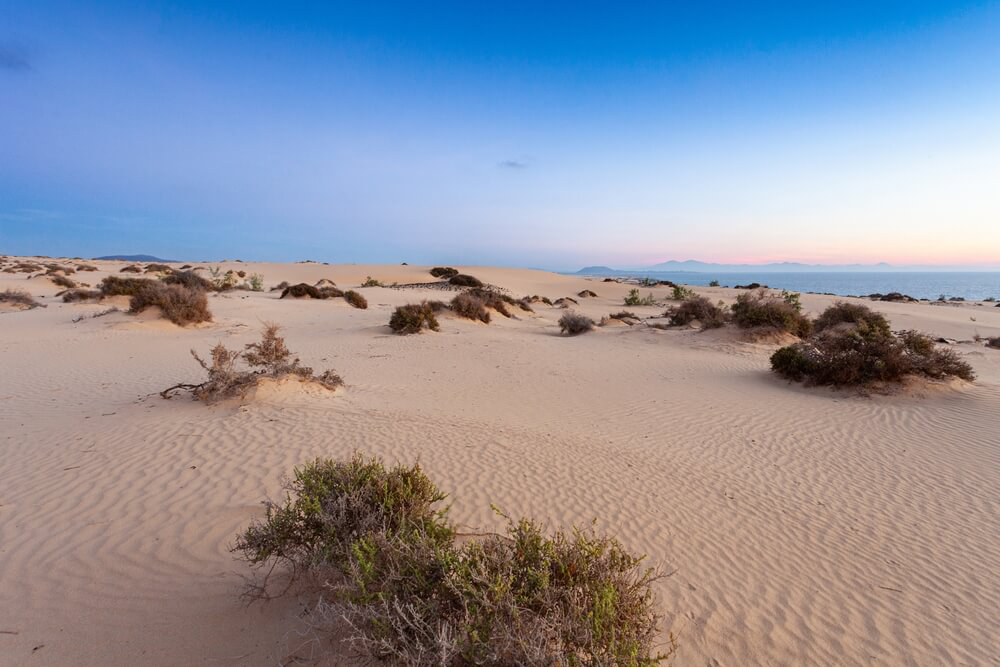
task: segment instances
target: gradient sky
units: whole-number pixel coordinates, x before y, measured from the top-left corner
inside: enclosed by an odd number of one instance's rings
[[[343,262],[475,263],[570,268],[594,263],[633,267],[671,259],[1000,265],[1000,3],[921,2],[753,3],[430,2],[390,3],[221,3],[0,1],[0,253],[94,256],[138,252],[179,259],[316,260]]]

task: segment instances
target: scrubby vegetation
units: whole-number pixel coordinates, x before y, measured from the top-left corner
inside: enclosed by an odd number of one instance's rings
[[[124,278],[117,276],[107,276],[102,281],[98,287],[104,296],[132,296],[148,286],[155,284],[154,280],[143,278]]]
[[[122,268],[119,272],[141,273],[142,269],[136,265],[130,265]]]
[[[100,299],[103,295],[100,290],[95,290],[78,288],[68,290],[62,293],[62,301],[68,303]]]
[[[348,461],[316,460],[294,471],[282,502],[266,502],[266,515],[241,533],[233,550],[253,565],[269,571],[280,562],[296,573],[311,572],[326,584],[316,613],[333,624],[346,622],[351,628],[349,642],[367,657],[393,665],[463,667],[471,665],[592,665],[654,665],[667,657],[655,653],[653,645],[659,620],[651,584],[661,575],[656,569],[643,567],[644,557],[632,555],[616,540],[582,529],[547,535],[539,524],[527,519],[508,519],[507,533],[461,541],[442,503],[447,497],[416,465],[387,467],[379,460],[356,455]]]
[[[740,294],[731,308],[731,316],[734,323],[745,329],[770,330],[787,332],[803,338],[808,337],[812,332],[812,322],[803,315],[795,299],[784,298],[770,294],[765,289],[761,289]]]
[[[484,323],[489,323],[491,318],[490,314],[481,298],[479,298],[467,292],[463,292],[455,296],[450,305],[452,312],[461,317],[480,321]]]
[[[451,267],[433,267],[429,272],[433,277],[449,279],[459,274],[458,270]]]
[[[990,337],[986,339],[986,346],[992,348],[996,349],[1000,349],[1000,337]]]
[[[522,299],[522,301],[530,304],[540,302],[550,306],[554,303],[547,297],[536,295],[532,296],[527,296]]]
[[[578,296],[582,298],[591,298],[599,296],[594,292],[590,290],[586,289],[579,292]]]
[[[202,291],[192,289],[179,285],[168,285],[156,280],[141,288],[131,297],[129,312],[134,314],[139,313],[150,307],[156,306],[160,309],[164,317],[175,324],[183,326],[212,320],[212,316],[208,306],[206,294]]]
[[[368,303],[365,297],[357,291],[352,290],[348,290],[342,294],[346,302],[355,308],[362,309],[368,309]],[[323,288],[327,290],[332,288]]]
[[[686,299],[678,306],[670,308],[664,313],[664,317],[669,318],[671,324],[675,326],[688,325],[695,321],[699,322],[702,329],[718,328],[726,324],[726,312],[719,306],[702,296],[694,296]]]
[[[419,333],[425,327],[433,331],[439,331],[439,324],[435,315],[435,305],[444,306],[441,302],[430,303],[425,301],[419,304],[409,304],[397,307],[391,316],[389,326],[393,332],[402,335]]]
[[[568,312],[561,317],[559,321],[559,325],[561,332],[571,336],[581,334],[587,332],[592,331],[595,325],[594,321],[590,318],[574,312]]]
[[[690,289],[679,285],[674,285],[672,292],[671,299],[683,301],[693,299],[698,295]]]
[[[629,294],[625,297],[623,306],[651,306],[656,304],[655,299],[651,293],[645,297],[641,297],[638,289],[632,288],[634,289],[630,289]]]
[[[867,386],[875,383],[898,382],[908,376],[921,376],[936,379],[956,377],[971,381],[975,376],[973,370],[954,350],[937,347],[928,336],[912,331],[892,333],[884,317],[862,306],[857,307],[838,302],[826,310],[818,320],[824,323],[810,339],[780,349],[771,356],[772,370],[786,379],[818,385],[849,386]]]
[[[17,305],[30,309],[42,306],[42,304],[35,300],[34,297],[24,290],[16,289],[6,289],[0,293],[0,303],[5,303]]]
[[[571,297],[562,297],[555,300],[554,305],[563,308],[568,308],[570,304],[578,305],[578,301]]]
[[[206,292],[215,291],[215,284],[211,281],[199,275],[194,271],[189,270],[172,272],[170,275],[165,276],[161,279],[164,284],[177,284],[192,289]]]
[[[450,276],[449,283],[456,286],[475,287],[482,287],[485,285],[479,279],[467,274],[459,274],[461,273]]]
[[[98,267],[93,265],[83,264],[79,264],[76,266],[76,270],[82,272],[93,272],[98,270]]]
[[[77,283],[71,279],[63,275],[57,274],[49,275],[49,279],[56,285],[67,289],[71,289],[77,287]]]
[[[333,389],[342,385],[343,381],[337,374],[329,370],[316,376],[312,369],[301,365],[299,359],[293,356],[286,346],[283,338],[279,336],[280,326],[273,323],[266,323],[260,341],[245,345],[243,351],[227,349],[221,342],[212,348],[210,361],[205,361],[192,349],[191,354],[208,375],[207,381],[197,384],[180,383],[162,391],[161,396],[168,399],[176,390],[190,390],[195,399],[211,403],[223,399],[242,396],[264,378],[279,379],[292,376]],[[177,286],[170,286],[171,289],[184,289]]]
[[[372,276],[367,276],[365,281],[359,286],[363,288],[368,287],[384,287],[383,283],[378,280],[371,277]]]
[[[169,273],[172,271],[171,267],[165,264],[159,263],[150,263],[145,266],[145,272],[147,273],[154,272],[158,272]]]
[[[621,320],[626,319],[641,319],[638,315],[633,312],[624,310],[616,313],[612,313],[608,315],[608,318],[613,319],[617,319]]]
[[[826,308],[814,322],[814,329],[818,333],[841,324],[850,324],[855,325],[864,324],[883,333],[887,333],[891,330],[889,323],[883,315],[875,312],[863,304],[857,304],[846,302],[838,301]]]
[[[305,283],[299,283],[284,288],[279,298],[294,297],[309,297],[315,299],[325,299],[344,296],[345,293],[334,287],[326,287],[318,288],[312,285]]]

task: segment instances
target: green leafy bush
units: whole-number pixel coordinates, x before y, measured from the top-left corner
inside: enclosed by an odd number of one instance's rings
[[[381,461],[356,455],[347,461],[316,460],[295,471],[282,503],[267,503],[265,519],[255,522],[238,538],[234,551],[261,569],[285,562],[296,572],[315,571],[327,584],[316,614],[333,622],[345,621],[353,628],[349,641],[368,657],[396,665],[463,667],[470,665],[619,665],[642,666],[657,664],[668,656],[653,652],[658,622],[652,586],[660,571],[643,566],[644,558],[631,553],[615,540],[584,529],[546,534],[542,526],[528,519],[509,520],[506,533],[458,542],[455,528],[441,504],[447,496],[416,466],[385,467]]]
[[[383,283],[378,280],[371,277],[372,276],[367,276],[365,281],[359,286],[363,288],[368,287],[384,287]]]
[[[864,324],[887,335],[891,329],[889,323],[883,315],[873,311],[865,305],[838,301],[826,308],[814,322],[816,332],[818,333],[841,324]]]
[[[800,313],[794,305],[782,298],[771,295],[763,289],[740,294],[731,308],[732,321],[742,328],[751,329],[770,329],[787,332],[803,338],[808,337],[812,332],[812,322]]]
[[[651,306],[656,304],[655,299],[651,293],[645,297],[641,297],[638,289],[634,288],[630,289],[629,294],[625,297],[623,306]]]
[[[672,292],[671,299],[684,301],[695,298],[698,295],[690,289],[679,285],[674,285]]]
[[[679,306],[673,307],[665,312],[664,316],[669,318],[672,325],[678,326],[687,325],[697,320],[703,329],[716,328],[723,326],[726,321],[726,314],[724,310],[703,296],[694,296],[686,299]]]

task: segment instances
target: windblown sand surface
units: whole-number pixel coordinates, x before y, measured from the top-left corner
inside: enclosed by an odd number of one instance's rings
[[[666,631],[678,636],[677,665],[989,665],[1000,657],[1000,352],[969,341],[956,345],[980,376],[974,384],[914,387],[894,395],[866,396],[787,384],[767,372],[772,345],[745,342],[732,331],[658,330],[644,325],[605,327],[573,339],[559,336],[556,321],[566,311],[536,303],[536,313],[484,324],[444,316],[439,333],[395,337],[386,326],[393,306],[442,295],[429,289],[361,289],[371,308],[357,311],[343,301],[279,300],[277,292],[233,292],[209,297],[214,323],[183,329],[155,318],[116,313],[73,323],[75,317],[104,310],[108,304],[62,304],[49,281],[0,272],[0,288],[26,288],[48,307],[0,313],[0,659],[2,665],[236,665],[353,664],[308,631],[306,595],[293,593],[247,607],[239,598],[248,569],[228,552],[235,535],[261,510],[260,499],[279,494],[282,476],[314,456],[344,457],[356,450],[422,466],[452,497],[454,518],[477,530],[502,526],[489,504],[562,526],[591,521],[675,573],[658,584]],[[251,400],[208,407],[182,396],[165,401],[155,393],[178,382],[197,382],[203,377],[188,350],[206,351],[219,340],[236,347],[257,338],[262,321],[281,322],[287,343],[308,366],[339,371],[347,385],[335,393],[301,390],[293,384],[266,387]],[[465,271],[518,295],[537,294],[555,298],[593,290],[575,309],[596,318],[619,309],[629,286],[535,271],[466,267]],[[960,341],[1000,333],[1000,307],[877,303],[896,328],[913,328]],[[427,267],[227,263],[226,267],[265,274],[265,284],[331,279],[346,290],[371,275],[385,282],[428,282]],[[96,262],[102,271],[72,276],[94,284],[124,263]],[[802,303],[814,314],[835,299],[804,294]],[[731,301],[737,290],[698,287],[697,292]],[[631,308],[648,316],[663,308]]]

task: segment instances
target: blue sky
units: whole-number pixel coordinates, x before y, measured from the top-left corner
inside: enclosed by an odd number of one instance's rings
[[[1000,265],[1000,3],[738,3],[362,3],[321,7],[296,3],[64,3],[0,2],[0,252],[81,255],[142,252],[182,259],[224,258],[349,262],[478,263],[574,269],[584,264],[643,265],[673,258],[731,262],[795,261]]]

